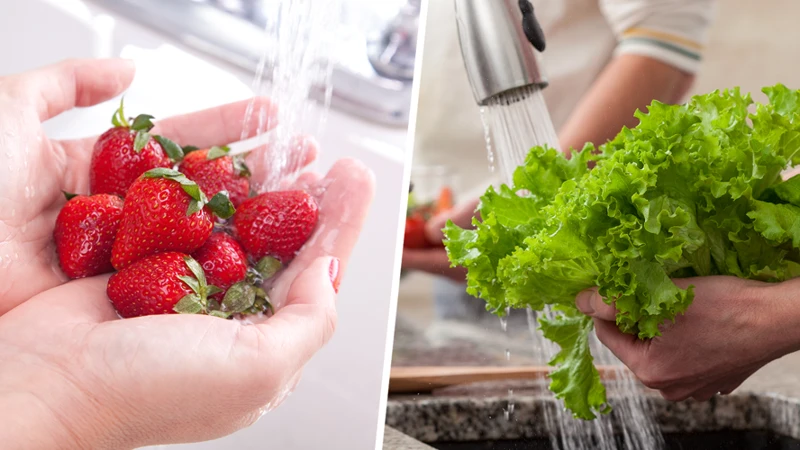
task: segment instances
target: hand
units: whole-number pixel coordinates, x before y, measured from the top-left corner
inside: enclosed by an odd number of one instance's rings
[[[65,200],[61,190],[88,195],[89,165],[96,137],[65,141],[55,141],[47,138],[40,123],[75,107],[86,107],[95,105],[119,95],[131,84],[135,70],[132,62],[124,60],[71,60],[31,72],[0,78],[0,199],[0,280],[0,316],[28,299],[65,282],[66,278],[59,268],[52,237],[56,217]],[[244,101],[157,122],[153,133],[163,135],[183,145],[209,146],[226,144],[239,140],[248,102]],[[258,99],[256,107],[262,107],[274,114],[275,110],[266,99]],[[315,158],[314,149],[302,153],[307,156],[303,166]],[[253,123],[248,135],[255,135],[257,124]],[[263,159],[263,155],[252,152],[251,158]],[[266,122],[274,125],[275,119]]]
[[[329,339],[336,325],[335,294],[374,194],[374,178],[367,168],[352,160],[339,161],[322,180],[312,174],[302,175],[295,183],[317,197],[320,209],[319,224],[314,235],[279,278],[269,295],[277,308],[276,314],[263,322],[252,324],[197,315],[148,316],[120,321],[105,294],[108,275],[65,282],[54,260],[41,262],[53,249],[49,247],[61,188],[86,193],[92,141],[51,142],[45,138],[39,122],[74,105],[87,106],[117,95],[131,81],[133,68],[124,61],[74,61],[54,66],[24,77],[0,79],[0,118],[16,119],[8,110],[12,106],[23,120],[10,121],[13,132],[0,133],[0,140],[29,149],[28,163],[39,168],[26,173],[42,178],[29,196],[12,196],[6,205],[41,222],[0,224],[4,237],[0,252],[17,251],[16,263],[0,269],[3,280],[22,279],[29,285],[5,287],[0,304],[8,312],[0,317],[0,418],[6,426],[0,428],[0,440],[15,448],[132,448],[146,445],[198,441],[224,436],[253,423],[263,412],[279,405],[293,389],[304,365]],[[181,144],[211,146],[238,140],[246,103],[239,103],[157,123],[157,131]],[[24,191],[25,176],[16,176],[12,170],[0,177],[3,187]],[[20,157],[1,167],[27,168]],[[27,97],[16,94],[23,86],[31,96],[38,87],[40,94]],[[303,150],[308,162],[315,154],[314,146]],[[250,154],[258,159],[264,149]]]
[[[465,282],[467,270],[461,267],[452,268],[445,249],[438,246],[438,248],[412,249],[404,248],[402,258],[402,269],[425,271],[437,275],[441,275],[456,281]],[[431,218],[426,224],[425,233],[430,242],[441,242],[445,239],[442,231],[448,220],[452,220],[458,226],[465,229],[472,228],[472,220],[476,215],[476,209],[480,202],[478,198],[459,205],[448,211],[443,212]]]
[[[582,292],[576,298],[577,307],[584,313],[593,317],[597,336],[647,387],[658,390],[667,400],[678,401],[690,398],[704,401],[718,393],[729,394],[765,364],[798,349],[798,306],[795,298],[800,286],[800,280],[792,280],[777,285],[730,277],[716,276],[673,280],[681,288],[695,285],[695,299],[685,314],[662,326],[662,335],[647,341],[640,340],[635,336],[620,332],[615,323],[616,310],[613,305],[606,304],[595,289]]]

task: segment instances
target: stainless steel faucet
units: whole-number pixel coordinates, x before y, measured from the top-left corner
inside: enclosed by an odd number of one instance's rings
[[[376,38],[371,38],[368,49],[370,62],[379,74],[392,78],[409,81],[413,79],[421,5],[421,0],[408,0],[407,4],[402,7],[400,11],[385,29],[381,30]]]
[[[545,47],[545,40],[540,27],[533,13],[533,7],[529,0],[455,0],[457,26],[463,58],[476,102],[480,105],[486,104],[489,99],[512,90],[533,85],[543,88],[547,86],[547,79],[542,73],[535,49],[543,51]]]
[[[331,107],[373,122],[395,127],[406,127],[409,121],[412,81],[416,56],[417,34],[421,0],[408,0],[389,24],[376,24],[376,31],[364,30],[361,45],[355,45],[353,51],[339,52],[342,57],[335,62],[332,77]],[[159,32],[189,47],[246,71],[255,71],[263,50],[264,30],[267,19],[264,15],[264,2],[278,0],[93,0],[98,6],[125,16]],[[312,96],[321,101],[325,98],[325,89],[312,90]]]

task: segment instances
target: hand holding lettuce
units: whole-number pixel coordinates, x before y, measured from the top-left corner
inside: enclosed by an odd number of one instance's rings
[[[532,149],[524,165],[515,170],[513,185],[487,189],[478,209],[483,220],[469,231],[448,223],[445,244],[452,264],[468,268],[467,292],[486,301],[489,310],[501,312],[507,307],[540,310],[550,304],[558,313],[556,320],[541,320],[542,333],[562,347],[552,362],[551,389],[578,418],[591,419],[599,412],[607,412],[606,395],[587,344],[593,321],[575,308],[575,294],[597,285],[602,296],[615,301],[619,331],[646,339],[660,335],[659,325],[685,312],[695,296],[693,287],[679,288],[670,279],[720,274],[775,283],[800,275],[800,177],[783,182],[780,173],[800,160],[800,92],[778,85],[763,89],[770,101],[749,112],[752,100],[737,89],[693,97],[687,104],[674,106],[653,102],[647,114],[638,112],[639,126],[623,130],[615,139],[599,147],[599,155],[590,144],[568,161],[555,150],[541,147]],[[588,161],[595,161],[595,168],[588,170]]]

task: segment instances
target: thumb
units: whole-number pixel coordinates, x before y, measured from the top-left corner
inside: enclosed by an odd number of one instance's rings
[[[599,293],[597,287],[580,292],[576,297],[576,306],[581,312],[587,315],[604,321],[615,322],[617,312],[615,306],[607,304]]]
[[[65,61],[39,69],[29,73],[18,75],[23,87],[14,94],[37,100],[35,104],[40,120],[45,121],[75,107],[86,107],[95,105],[115,97],[127,89],[133,80],[135,69],[132,61],[121,59],[79,59]]]

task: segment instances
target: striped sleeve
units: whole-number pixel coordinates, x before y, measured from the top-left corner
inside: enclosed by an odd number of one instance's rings
[[[716,0],[600,0],[601,8],[619,41],[615,54],[636,54],[648,56],[676,67],[688,73],[694,73],[698,70],[703,54],[703,50],[708,38],[708,33],[716,12]]]

